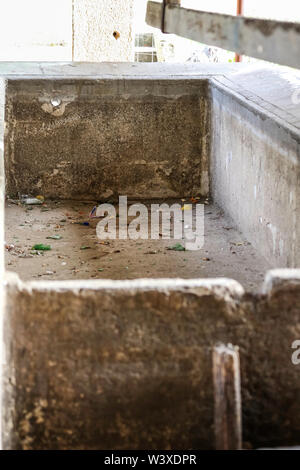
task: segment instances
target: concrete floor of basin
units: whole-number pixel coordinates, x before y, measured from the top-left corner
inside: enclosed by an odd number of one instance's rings
[[[172,277],[185,278],[204,278],[227,277],[238,280],[247,290],[256,290],[260,288],[266,271],[271,267],[266,261],[234,226],[233,222],[223,214],[219,208],[211,204],[205,205],[204,232],[204,247],[198,251],[176,251],[168,249],[183,240],[162,239],[161,232],[158,240],[99,240],[96,233],[96,226],[99,220],[88,218],[94,203],[71,201],[50,201],[41,206],[27,206],[11,199],[6,205],[6,270],[17,272],[22,280],[47,279],[58,280],[81,279],[111,279],[164,278]],[[50,251],[33,251],[32,246],[40,243],[52,246]],[[191,203],[180,200],[181,205]],[[48,238],[55,236],[59,239]]]

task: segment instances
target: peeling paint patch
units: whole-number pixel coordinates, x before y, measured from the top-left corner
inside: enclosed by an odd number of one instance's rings
[[[66,107],[66,105],[69,103],[61,102],[58,106],[54,106],[51,102],[47,103],[43,103],[41,107],[45,112],[50,114],[56,117],[59,117],[63,115],[65,111]]]

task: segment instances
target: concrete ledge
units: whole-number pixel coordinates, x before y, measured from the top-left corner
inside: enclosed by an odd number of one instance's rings
[[[139,63],[132,63],[128,62],[124,63],[100,62],[95,63],[81,62],[45,62],[41,63],[35,62],[0,62],[0,76],[17,79],[19,78],[26,79],[39,78],[37,79],[65,78],[75,79],[78,78],[94,79],[105,78],[113,79],[136,78],[161,79],[166,78],[168,79],[184,77],[197,77],[229,73],[234,73],[246,67],[244,64],[193,64]]]
[[[230,280],[185,281],[179,280],[142,281],[118,282],[33,283],[7,282],[8,303],[5,322],[5,334],[7,363],[4,375],[5,447],[29,449],[87,448],[96,449],[136,449],[213,447],[213,421],[210,348],[218,340],[228,339],[235,342],[247,323],[246,317],[238,307],[243,290],[240,285]]]
[[[264,283],[262,287],[262,293],[271,296],[276,294],[285,290],[290,291],[294,289],[298,290],[300,287],[300,269],[275,269],[269,271],[266,275]]]
[[[300,89],[300,72],[294,69],[266,64],[262,65],[237,63],[229,64],[204,64],[196,63],[192,64],[140,63],[118,63],[104,62],[100,63],[62,62],[0,62],[0,76],[15,80],[31,80],[35,78],[39,80],[63,79],[78,80],[76,79],[97,80],[101,79],[118,80],[128,79],[169,80],[212,78],[217,77],[219,82],[234,90],[250,103],[252,101],[266,111],[271,111],[278,117],[300,128],[300,108],[299,104],[291,102],[291,96]]]
[[[12,273],[6,273],[8,281],[14,282],[21,290],[34,291],[56,291],[61,292],[72,289],[75,292],[81,293],[84,288],[93,291],[112,291],[116,290],[121,291],[125,291],[129,290],[137,292],[141,290],[144,291],[153,290],[165,292],[181,289],[194,289],[203,295],[206,293],[211,294],[212,292],[222,297],[227,296],[240,300],[244,294],[244,289],[238,282],[232,279],[223,278],[213,279],[194,279],[188,280],[177,278],[179,279],[151,279],[147,278],[143,279],[114,281],[109,279],[105,280],[99,280],[49,281],[35,281],[23,283]]]
[[[5,337],[6,365],[4,369],[4,444],[6,448],[39,449],[123,449],[214,448],[212,371],[211,350],[218,341],[239,345],[241,360],[244,440],[250,442],[252,446],[295,445],[300,439],[299,415],[300,403],[297,399],[300,383],[299,366],[293,365],[291,359],[293,341],[300,337],[300,286],[279,296],[276,291],[254,297],[245,294],[239,284],[231,280],[169,280],[45,282],[23,283],[11,276],[7,283],[8,304],[5,316]]]

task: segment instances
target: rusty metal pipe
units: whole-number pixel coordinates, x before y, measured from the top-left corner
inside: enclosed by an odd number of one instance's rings
[[[244,13],[244,0],[237,0],[237,16],[242,16]],[[236,53],[235,56],[235,61],[237,62],[241,62],[242,60],[242,55],[240,55]]]

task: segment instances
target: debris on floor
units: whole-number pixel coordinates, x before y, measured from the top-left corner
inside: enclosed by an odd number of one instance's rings
[[[42,205],[44,201],[44,199],[40,197],[33,198],[29,197],[23,197],[22,199],[21,197],[21,202],[26,205]]]
[[[225,217],[218,207],[210,204],[205,208],[205,245],[200,251],[185,251],[184,240],[165,239],[160,232],[160,239],[119,240],[97,239],[96,228],[99,219],[94,217],[97,206],[90,202],[55,201],[29,206],[10,199],[6,201],[6,263],[8,270],[17,272],[23,281],[47,276],[53,279],[121,279],[178,277],[183,278],[228,277],[238,280],[245,288],[252,289],[261,284],[265,271],[271,267],[242,236],[235,228],[231,220]],[[185,205],[195,202],[186,199]],[[51,246],[45,242],[52,240]],[[147,205],[150,211],[150,201]],[[177,201],[170,201],[171,205]]]
[[[173,246],[167,247],[167,250],[176,251],[185,251],[185,247],[182,244],[178,243]]]
[[[45,238],[49,239],[58,240],[62,239],[62,236],[60,235],[51,235],[53,236],[48,236]]]
[[[32,250],[41,251],[49,251],[51,250],[51,246],[50,245],[40,244],[35,244],[32,248]]]

